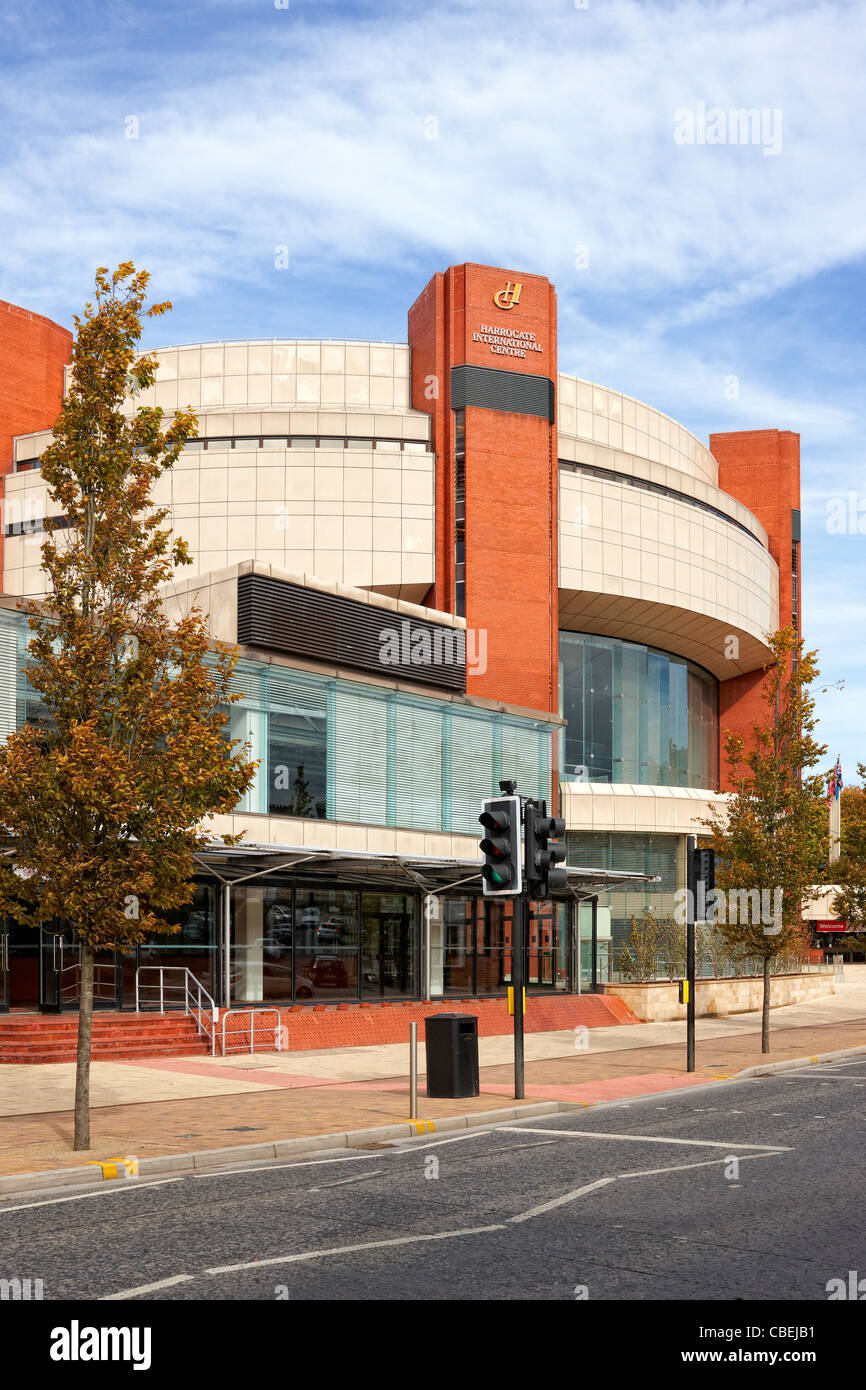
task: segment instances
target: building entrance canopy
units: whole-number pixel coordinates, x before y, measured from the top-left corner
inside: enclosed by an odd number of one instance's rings
[[[198,864],[224,884],[240,883],[274,874],[302,876],[306,880],[338,881],[345,886],[391,889],[406,888],[411,885],[435,896],[458,888],[464,893],[481,892],[481,866],[477,861],[433,856],[411,856],[371,852],[250,843],[229,847],[215,841],[196,857]],[[553,896],[562,901],[596,896],[605,891],[625,885],[658,882],[658,878],[641,872],[566,866],[569,888]]]

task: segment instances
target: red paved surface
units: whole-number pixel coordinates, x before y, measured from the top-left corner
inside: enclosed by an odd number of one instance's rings
[[[410,1021],[423,1025],[424,1018],[440,1013],[472,1014],[478,1017],[478,1036],[495,1036],[510,1033],[513,1027],[505,999],[457,1000],[433,1004],[420,1002],[362,1008],[356,1006],[320,1011],[297,1007],[283,1013],[283,1020],[289,1028],[289,1051],[408,1042]],[[601,995],[533,996],[528,997],[525,1027],[527,1033],[558,1031],[580,1027],[593,1028],[640,1022],[621,1000]],[[419,1026],[419,1036],[423,1038],[423,1028]]]
[[[288,1028],[290,1052],[408,1042],[410,1021],[418,1022],[422,1040],[424,1019],[443,1012],[476,1015],[479,1037],[509,1034],[513,1028],[505,999],[488,999],[386,1004],[364,1007],[359,1005],[297,1006],[279,1011]],[[176,1012],[164,1014],[105,1013],[94,1015],[94,1060],[126,1060],[159,1055],[163,1057],[206,1054],[207,1048],[198,1035],[191,1020]],[[74,1061],[78,1018],[69,1015],[56,1017],[34,1014],[15,1013],[0,1017],[0,1062]],[[530,996],[527,1003],[526,1032],[532,1033],[639,1023],[636,1017],[620,999],[604,996]]]

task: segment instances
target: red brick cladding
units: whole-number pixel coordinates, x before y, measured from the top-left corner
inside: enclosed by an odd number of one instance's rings
[[[51,428],[59,412],[63,393],[63,367],[71,358],[72,334],[49,319],[0,300],[0,475],[4,476],[12,470],[13,436]]]
[[[466,616],[469,627],[487,632],[487,670],[468,678],[469,693],[544,711],[557,709],[558,622],[557,617],[557,445],[555,424],[536,416],[471,407],[466,409]],[[450,367],[465,364],[556,379],[556,301],[553,286],[542,277],[467,263],[434,276],[409,312],[409,341],[412,348],[412,406],[432,414],[436,460],[436,574],[434,607],[453,612],[454,578],[454,483]],[[534,333],[542,352],[527,351],[525,357],[494,354],[489,343],[473,341],[486,324]],[[510,309],[497,308],[493,297],[510,282],[522,285],[518,304]]]
[[[719,464],[719,488],[737,499],[753,513],[767,530],[770,552],[779,566],[779,627],[791,624],[793,608],[792,581],[792,509],[800,509],[800,482],[799,435],[789,431],[763,430],[712,434],[708,446]],[[748,738],[752,724],[763,720],[765,709],[761,696],[762,672],[758,671],[720,683],[720,732],[730,729]],[[730,789],[723,751],[720,770],[722,790]],[[802,623],[802,561],[800,557],[800,593],[798,633]]]

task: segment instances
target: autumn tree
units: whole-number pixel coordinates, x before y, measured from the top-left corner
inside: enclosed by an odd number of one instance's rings
[[[803,643],[789,626],[767,638],[773,656],[765,668],[761,692],[765,710],[763,720],[753,723],[749,739],[727,730],[724,742],[732,790],[725,807],[708,813],[717,866],[716,887],[726,892],[726,920],[717,925],[736,959],[758,958],[763,973],[762,1052],[770,1051],[769,1020],[772,963],[803,944],[802,905],[815,899],[826,872],[826,782],[822,773],[810,773],[827,751],[815,741],[816,715],[812,688],[819,675],[816,652],[803,652]],[[751,909],[735,913],[749,921],[732,921],[731,902]]]
[[[0,822],[15,860],[0,862],[0,909],[32,927],[53,919],[66,923],[80,944],[81,957],[74,1149],[90,1148],[89,1086],[95,952],[133,946],[153,931],[174,932],[161,915],[191,902],[195,854],[206,842],[206,817],[233,809],[256,772],[244,749],[224,738],[225,708],[236,698],[229,689],[235,651],[209,643],[205,614],[195,608],[175,623],[163,611],[160,590],[189,559],[186,545],[167,528],[168,510],[151,505],[152,486],[176,461],[198,422],[188,409],[166,422],[160,409],[135,404],[137,396],[154,382],[158,359],[138,350],[143,317],[160,317],[171,304],[144,305],[149,275],[126,262],[113,272],[97,270],[95,299],[75,321],[71,381],[40,469],[49,496],[64,525],[46,523],[43,550],[45,601],[28,603],[30,638],[26,669],[47,715],[40,729],[27,725],[11,735],[0,753]]]

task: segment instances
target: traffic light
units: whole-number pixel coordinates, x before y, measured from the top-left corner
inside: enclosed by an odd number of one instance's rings
[[[565,833],[565,822],[561,817],[547,817],[545,802],[536,807],[526,806],[526,875],[530,896],[538,900],[549,899],[553,891],[561,891],[567,887],[567,869],[555,867],[567,857],[565,845],[547,843],[551,839],[560,839]]]
[[[484,896],[515,896],[522,891],[521,837],[520,824],[520,799],[516,796],[485,799],[479,820],[486,832],[480,846],[484,859],[482,874]]]
[[[713,850],[709,848],[696,848],[693,852],[693,871],[695,883],[703,882],[706,895],[715,889],[715,855]]]

